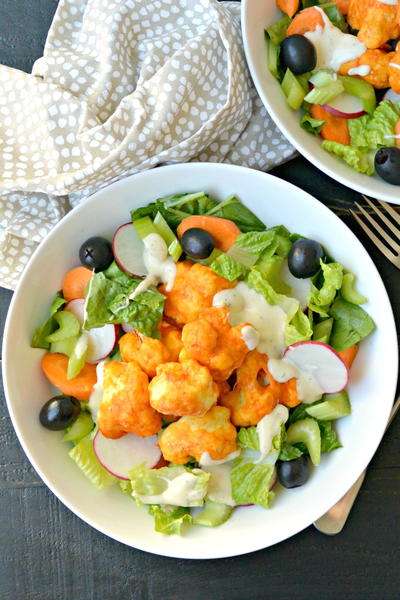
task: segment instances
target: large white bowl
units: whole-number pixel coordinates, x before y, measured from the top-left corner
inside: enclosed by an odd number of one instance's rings
[[[4,377],[7,402],[16,432],[29,459],[43,480],[62,502],[85,521],[103,533],[128,545],[157,554],[185,558],[214,558],[242,554],[272,545],[302,530],[319,517],[345,493],[369,462],[383,434],[393,400],[397,378],[397,346],[395,328],[391,307],[379,274],[365,250],[348,228],[328,209],[305,192],[279,179],[257,171],[231,165],[192,163],[159,168],[129,177],[102,190],[75,209],[60,222],[41,245],[27,267],[12,301],[5,329],[4,356]],[[193,528],[183,537],[161,535],[153,531],[153,520],[144,508],[139,508],[116,488],[98,493],[67,455],[68,446],[61,442],[61,434],[43,429],[38,422],[39,408],[54,392],[41,373],[39,362],[42,350],[29,348],[31,333],[46,316],[52,296],[60,287],[63,274],[78,263],[77,251],[83,241],[91,235],[111,236],[117,226],[129,220],[130,210],[172,193],[203,190],[221,200],[234,193],[269,226],[282,223],[291,230],[321,241],[333,256],[358,276],[358,288],[369,300],[365,307],[377,323],[377,330],[363,343],[353,368],[350,389],[354,413],[338,422],[338,432],[344,448],[322,457],[321,464],[304,487],[279,492],[271,510],[255,507],[238,509],[227,523],[215,529]]]
[[[350,188],[370,196],[396,204],[400,204],[400,186],[392,185],[375,176],[370,177],[357,172],[348,166],[344,161],[325,151],[321,147],[321,139],[305,132],[299,125],[299,111],[294,111],[288,106],[284,95],[278,82],[270,73],[267,65],[266,46],[264,36],[264,29],[280,18],[282,14],[276,6],[275,0],[242,0],[241,11],[242,32],[245,52],[249,68],[254,84],[263,103],[271,117],[286,137],[295,147],[298,151],[323,172]]]

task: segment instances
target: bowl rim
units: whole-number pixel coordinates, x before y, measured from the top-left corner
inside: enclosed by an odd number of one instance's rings
[[[47,476],[32,455],[30,448],[32,442],[25,439],[21,432],[9,390],[8,375],[9,354],[12,336],[10,334],[14,317],[14,307],[17,303],[20,291],[34,266],[36,256],[40,252],[67,222],[76,218],[81,206],[89,206],[94,204],[99,194],[114,192],[132,182],[137,182],[138,178],[152,178],[155,170],[151,169],[135,174],[104,187],[88,198],[84,203],[70,211],[53,229],[49,235],[44,239],[35,251],[27,265],[12,298],[5,325],[4,333],[2,366],[6,401],[15,432],[28,459],[40,477],[59,500],[86,523],[107,536],[131,547],[159,555],[178,558],[197,559],[213,559],[241,555],[268,547],[285,540],[298,533],[307,527],[341,497],[345,490],[341,490],[329,503],[322,512],[315,514],[312,522],[308,519],[299,526],[294,526],[277,539],[266,546],[258,540],[254,543],[247,541],[243,547],[231,548],[223,553],[210,549],[207,555],[201,554],[191,551],[184,554],[174,551],[174,546],[170,543],[168,551],[161,552],[153,549],[147,543],[139,543],[135,540],[129,542],[121,536],[111,533],[106,525],[101,526],[92,518],[79,508],[79,499],[76,504],[67,499],[57,488]],[[284,180],[269,174],[245,167],[221,163],[181,163],[172,165],[161,166],[156,169],[161,174],[167,169],[178,173],[182,169],[190,171],[192,169],[198,170],[235,171],[250,175],[279,181],[283,188],[292,189],[308,198],[313,203],[317,203],[322,211],[328,213],[338,221],[353,236],[355,241],[362,247],[361,243],[346,225],[327,207],[305,191]],[[390,321],[396,355],[395,360],[396,369],[398,365],[398,350],[395,323],[393,313],[385,287],[377,269],[364,248],[363,250],[377,276],[377,281],[386,297],[388,313],[385,315]],[[375,443],[370,449],[369,455],[362,461],[362,466],[354,480],[360,475],[363,469],[367,466],[380,442],[384,433],[383,428]],[[397,370],[392,375],[392,395],[394,399],[397,381]],[[387,418],[392,406],[387,405]]]

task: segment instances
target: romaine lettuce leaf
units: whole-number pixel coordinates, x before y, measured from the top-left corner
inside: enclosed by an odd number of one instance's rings
[[[149,505],[149,511],[154,517],[154,524],[155,531],[169,535],[175,534],[176,535],[181,535],[185,526],[188,526],[192,524],[192,517],[190,513],[190,509],[185,507],[171,507],[156,505]]]
[[[241,278],[245,276],[248,270],[248,269],[233,258],[227,254],[222,253],[211,263],[210,268],[216,273],[229,281],[233,281]]]
[[[319,135],[321,129],[326,122],[323,120],[319,120],[314,118],[307,112],[302,115],[300,122],[300,126],[306,131],[314,135]]]
[[[396,124],[400,117],[400,106],[394,104],[389,100],[385,100],[380,103],[372,114],[349,120],[349,130],[351,138],[351,146],[365,150],[374,150],[380,147],[394,146],[396,141],[394,137],[394,132]]]
[[[255,231],[262,231],[266,228],[265,224],[236,197],[233,194],[224,201],[220,203],[216,203],[216,205],[210,209],[208,209],[206,213],[197,213],[199,214],[203,214],[231,220],[237,225],[242,232]]]
[[[261,260],[265,261],[275,254],[282,257],[286,257],[289,253],[292,244],[289,231],[282,225],[275,226],[265,231],[251,231],[238,236],[235,244],[246,250],[250,253],[255,255]]]
[[[322,272],[322,286],[318,289],[312,282],[311,287],[311,292],[308,301],[308,305],[314,312],[318,312],[321,316],[328,317],[328,309],[342,285],[343,277],[343,266],[338,263],[324,263],[320,261]]]
[[[36,328],[32,336],[31,343],[31,347],[36,348],[40,348],[48,350],[50,347],[50,342],[46,338],[58,328],[58,324],[54,316],[57,312],[66,302],[62,295],[61,291],[58,291],[55,296],[50,306],[49,312],[49,316],[40,327]]]
[[[341,158],[357,171],[371,176],[374,172],[374,167],[372,158],[367,154],[354,147],[345,145],[332,141],[325,140],[321,143],[323,149],[336,155]]]
[[[337,351],[343,350],[357,343],[371,333],[376,328],[373,320],[364,309],[357,305],[347,302],[338,296],[330,308],[329,313],[334,319],[330,343]]]
[[[68,452],[69,456],[74,460],[77,465],[96,488],[96,489],[101,490],[119,481],[119,480],[104,469],[96,457],[93,447],[93,432],[85,437]]]
[[[235,459],[230,472],[232,491],[232,496],[237,504],[256,504],[268,508],[274,496],[273,492],[269,490],[274,472],[274,465],[259,463],[256,464],[249,459],[245,450],[239,458]]]
[[[282,256],[274,255],[266,259],[262,257],[257,260],[256,266],[262,273],[277,293],[290,295],[291,290],[290,286],[285,283],[282,278],[281,272],[284,260],[285,260]]]
[[[271,25],[265,29],[265,34],[274,44],[279,45],[285,39],[287,30],[292,20],[288,15],[284,14],[282,18],[275,22]]]

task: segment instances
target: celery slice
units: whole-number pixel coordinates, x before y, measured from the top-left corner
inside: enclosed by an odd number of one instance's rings
[[[342,296],[346,301],[357,305],[365,303],[368,299],[362,295],[356,290],[355,285],[355,278],[354,274],[350,273],[346,273],[343,277],[342,284],[340,291]]]
[[[317,421],[312,418],[306,418],[293,423],[287,430],[287,443],[292,445],[297,443],[302,442],[306,445],[312,462],[314,465],[318,465],[320,461],[321,449],[321,433]]]
[[[312,337],[313,341],[317,341],[328,344],[330,337],[333,325],[333,318],[328,318],[314,325],[313,330],[313,335]]]
[[[164,240],[168,247],[177,239],[176,236],[160,212],[157,212],[156,216],[154,217],[153,224],[159,234]]]
[[[79,442],[83,438],[90,433],[93,428],[94,424],[90,414],[86,411],[82,411],[79,415],[76,421],[69,427],[65,431],[63,438],[63,442],[72,442],[75,444]]]
[[[70,357],[74,349],[78,339],[78,336],[73,336],[63,340],[52,342],[50,346],[50,353],[59,353],[64,354],[69,357]]]
[[[292,109],[297,110],[301,107],[306,93],[302,85],[298,81],[295,75],[288,69],[287,69],[284,77],[281,84],[282,89],[287,99],[288,104]]]
[[[78,320],[72,312],[68,311],[60,311],[54,314],[54,318],[60,327],[46,337],[46,342],[52,343],[60,341],[78,335],[80,329],[80,325]]]
[[[280,80],[279,73],[279,61],[280,47],[272,42],[270,39],[266,39],[267,53],[267,62],[268,68],[271,73],[276,79]]]
[[[183,251],[182,247],[178,239],[175,239],[168,247],[168,252],[171,257],[176,261],[178,261]]]
[[[85,332],[83,332],[76,343],[73,351],[69,358],[67,370],[67,379],[71,379],[77,376],[85,365],[88,348],[88,334]]]
[[[311,104],[327,104],[337,96],[344,91],[344,86],[340,80],[333,80],[328,84],[324,86],[320,87],[314,87],[303,99]]]
[[[147,216],[133,221],[133,225],[137,233],[142,240],[149,235],[153,233],[159,233],[152,221],[150,217]]]
[[[327,394],[322,397],[324,401],[306,409],[306,413],[312,417],[321,421],[330,421],[351,414],[351,404],[347,392],[344,390],[335,394]]]
[[[210,527],[214,527],[218,526],[222,524],[230,518],[233,508],[232,506],[227,505],[216,502],[208,499],[205,503],[202,511],[197,515],[193,519],[193,525],[196,525]]]

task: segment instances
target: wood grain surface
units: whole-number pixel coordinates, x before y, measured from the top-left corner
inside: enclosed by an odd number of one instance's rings
[[[180,560],[156,556],[127,547],[106,537],[87,525],[61,504],[42,482],[28,462],[15,435],[6,407],[4,397],[0,391],[0,600],[262,600],[266,599],[335,600],[390,600],[400,598],[399,540],[400,491],[400,416],[394,421],[371,464],[359,496],[343,532],[335,537],[325,537],[311,527],[288,540],[268,549],[240,557],[209,561]],[[29,71],[34,60],[40,55],[56,5],[55,0],[0,0],[0,63]],[[325,176],[302,157],[272,171],[277,175],[307,190],[339,214],[366,246],[379,269],[392,302],[399,332],[400,328],[400,291],[399,272],[375,250],[349,215],[347,210],[359,196]],[[1,288],[0,293],[0,325],[2,329],[12,293]]]

